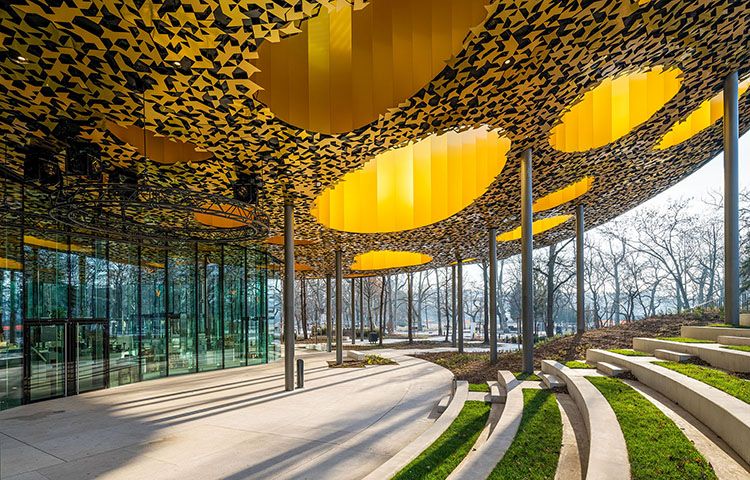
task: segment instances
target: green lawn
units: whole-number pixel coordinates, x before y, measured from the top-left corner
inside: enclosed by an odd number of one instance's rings
[[[631,469],[632,480],[695,480],[713,479],[717,478],[711,466],[695,448],[692,443],[671,420],[649,401],[625,383],[617,379],[605,377],[586,377],[606,398],[614,411],[619,422],[626,442]]]
[[[736,326],[732,324],[722,323],[715,323],[707,325],[711,327],[733,328],[750,328],[750,327],[738,325]]]
[[[718,369],[694,364],[658,361],[652,363],[675,371],[705,383],[725,392],[747,403],[750,403],[750,381],[740,378]]]
[[[541,378],[535,374],[530,374],[523,372],[513,372],[513,374],[516,378],[517,380],[524,381],[541,381]]]
[[[717,343],[710,340],[704,340],[685,337],[658,337],[655,339],[659,340],[670,341],[674,342],[687,343]]]
[[[484,392],[489,393],[490,391],[489,385],[486,383],[470,383],[469,386],[469,391],[476,392]]]
[[[607,351],[614,353],[627,356],[652,356],[651,354],[644,352],[638,351],[631,349],[610,349]]]
[[[416,480],[427,479],[434,480],[447,478],[469,452],[486,424],[490,411],[490,404],[476,401],[467,401],[458,416],[443,434],[414,460],[391,479],[396,480],[404,480],[411,479]]]
[[[491,480],[552,480],[555,476],[562,443],[562,425],[560,412],[554,394],[547,390],[523,389],[524,405],[522,419],[517,434],[505,455],[487,479]]]
[[[590,369],[595,368],[583,361],[573,360],[571,361],[565,362],[565,366],[572,369]]]
[[[745,345],[739,346],[734,345],[731,345],[727,346],[722,346],[721,348],[729,349],[734,350],[745,352],[750,352],[750,346],[743,346]]]

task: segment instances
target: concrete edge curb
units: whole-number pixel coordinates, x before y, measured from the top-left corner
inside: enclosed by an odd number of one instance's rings
[[[617,418],[609,403],[596,387],[583,376],[576,375],[572,370],[556,361],[542,360],[542,372],[553,374],[565,382],[568,391],[582,415],[589,438],[589,454],[586,473],[584,478],[594,480],[602,479],[615,480],[630,480],[630,466],[626,443]]]
[[[651,363],[654,360],[649,357],[627,357],[603,350],[592,349],[587,352],[587,358],[594,362],[598,359],[613,362],[627,367],[639,382],[660,393],[686,410],[725,441],[741,458],[750,463],[750,405],[714,387],[680,373]]]
[[[750,353],[724,348],[719,344],[711,343],[702,344],[698,343],[687,343],[641,337],[637,337],[633,339],[633,349],[643,351],[653,355],[655,350],[662,349],[693,355],[715,367],[736,372],[750,372]]]
[[[446,409],[431,426],[415,439],[407,445],[394,456],[366,476],[363,480],[377,480],[390,479],[416,458],[427,448],[444,433],[461,411],[468,396],[468,381],[458,381],[456,384],[456,391],[453,396],[450,403]]]
[[[448,480],[471,480],[484,479],[488,477],[503,457],[515,438],[521,421],[524,403],[522,389],[519,382],[512,373],[505,371],[499,371],[498,376],[500,383],[511,386],[506,391],[506,402],[501,417],[492,432],[487,439],[477,450],[470,460],[461,464],[448,476]]]

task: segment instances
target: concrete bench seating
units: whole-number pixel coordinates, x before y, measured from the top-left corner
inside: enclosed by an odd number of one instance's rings
[[[447,409],[450,404],[451,400],[452,397],[450,395],[446,395],[440,400],[436,408],[437,412],[441,414]]]
[[[661,360],[670,361],[680,363],[684,363],[692,360],[696,358],[694,355],[689,354],[680,352],[676,352],[672,350],[661,349],[657,349],[653,351],[655,357]]]
[[[440,437],[456,418],[462,409],[468,396],[468,382],[459,380],[456,384],[456,390],[452,397],[450,402],[445,410],[431,426],[394,456],[369,474],[363,479],[368,480],[376,480],[389,479],[400,471]]]
[[[587,361],[613,363],[629,369],[639,382],[657,391],[681,406],[718,435],[746,461],[750,461],[750,405],[724,392],[702,382],[663,367],[653,364],[654,359],[647,357],[630,357],[599,349],[589,349],[587,353]]]
[[[717,341],[718,336],[729,336],[750,337],[750,328],[715,327],[701,326],[681,326],[681,336],[684,337],[704,340]]]
[[[486,479],[494,469],[497,464],[503,457],[516,435],[522,418],[524,402],[522,388],[522,382],[518,381],[510,371],[498,371],[498,382],[500,387],[506,389],[506,398],[505,405],[499,420],[487,439],[476,451],[474,455],[464,461],[448,476],[448,480],[469,480]]]
[[[556,376],[552,374],[548,373],[541,373],[540,376],[544,385],[549,389],[555,391],[563,391],[567,385]]]
[[[607,376],[612,377],[621,377],[630,372],[626,369],[613,364],[605,362],[597,362],[597,371]]]
[[[722,335],[717,337],[717,342],[724,345],[743,346],[750,346],[750,337],[732,336],[726,335]]]
[[[647,338],[633,338],[633,349],[649,353],[654,354],[656,349],[664,349],[693,355],[715,367],[734,372],[750,372],[750,353],[723,348],[720,344],[710,343],[701,344],[677,342]]]
[[[568,391],[582,415],[588,434],[590,447],[585,479],[590,480],[606,479],[611,480],[630,480],[630,467],[625,440],[614,412],[606,399],[591,382],[586,379],[584,375],[591,375],[592,371],[571,369],[558,362],[549,360],[542,360],[542,372],[552,374],[559,378],[566,383]]]
[[[357,361],[364,361],[367,355],[367,353],[363,351],[349,350],[347,350],[347,357],[350,359]]]
[[[505,388],[501,389],[497,381],[486,381],[490,388],[490,393],[491,403],[505,403],[506,399],[506,393],[504,389]]]

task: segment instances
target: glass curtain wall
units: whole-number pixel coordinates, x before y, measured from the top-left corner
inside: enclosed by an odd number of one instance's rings
[[[196,366],[196,285],[195,244],[186,243],[170,244],[168,256],[167,282],[167,319],[169,344],[168,349],[168,375],[175,375],[196,372]]]
[[[279,271],[268,269],[267,271],[267,321],[269,330],[268,335],[268,355],[269,361],[280,360],[282,351],[281,343],[282,315],[282,283]]]
[[[11,225],[18,224],[17,219],[3,212],[0,216],[0,410],[20,405],[22,401],[23,360],[22,271],[21,232],[19,228]]]
[[[280,358],[280,304],[274,299],[270,328],[266,283],[269,279],[266,268],[267,254],[246,246],[167,242],[122,242],[66,233],[64,226],[51,224],[44,228],[22,226],[21,216],[0,210],[0,410],[21,404],[167,376],[263,363]],[[272,291],[280,292],[278,284]]]
[[[117,386],[132,383],[140,379],[139,359],[140,341],[139,317],[140,305],[139,277],[140,273],[139,264],[140,245],[128,243],[109,242],[109,262],[108,266],[109,284],[109,386]]]

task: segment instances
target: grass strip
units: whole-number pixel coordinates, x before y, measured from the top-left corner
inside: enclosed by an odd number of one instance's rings
[[[632,480],[695,480],[713,479],[717,478],[711,466],[695,448],[692,443],[670,419],[649,401],[635,390],[620,380],[607,377],[586,377],[605,397],[613,409],[622,430],[626,442],[630,464]]]
[[[607,350],[607,351],[618,354],[628,356],[640,357],[641,356],[652,356],[651,354],[644,352],[638,351],[631,349],[611,349]]]
[[[750,346],[742,345],[731,345],[727,346],[723,346],[720,348],[728,349],[745,352],[750,352]]]
[[[707,325],[710,327],[732,328],[740,328],[745,329],[750,328],[750,327],[741,325],[736,325],[725,323],[714,323]]]
[[[469,391],[476,392],[484,392],[488,393],[490,392],[490,388],[488,384],[486,383],[470,383],[469,386]]]
[[[659,361],[652,363],[672,370],[707,384],[725,392],[745,402],[750,404],[750,382],[726,372],[715,368],[687,363],[682,363]]]
[[[490,404],[477,401],[466,401],[460,413],[448,428],[435,442],[426,449],[415,459],[394,476],[393,480],[427,479],[432,480],[445,479],[459,464],[469,452],[486,424],[490,411]]]
[[[517,380],[522,381],[541,381],[541,378],[537,375],[533,373],[519,372],[513,372],[513,374]]]
[[[554,394],[548,390],[523,389],[524,403],[522,418],[517,434],[507,451],[488,478],[492,480],[552,480],[555,476],[562,443],[562,426],[561,415]]]
[[[660,340],[669,341],[683,343],[717,343],[710,340],[704,340],[685,337],[658,337],[655,339]]]
[[[595,368],[583,361],[576,360],[572,360],[564,363],[565,366],[572,369],[590,369]]]

